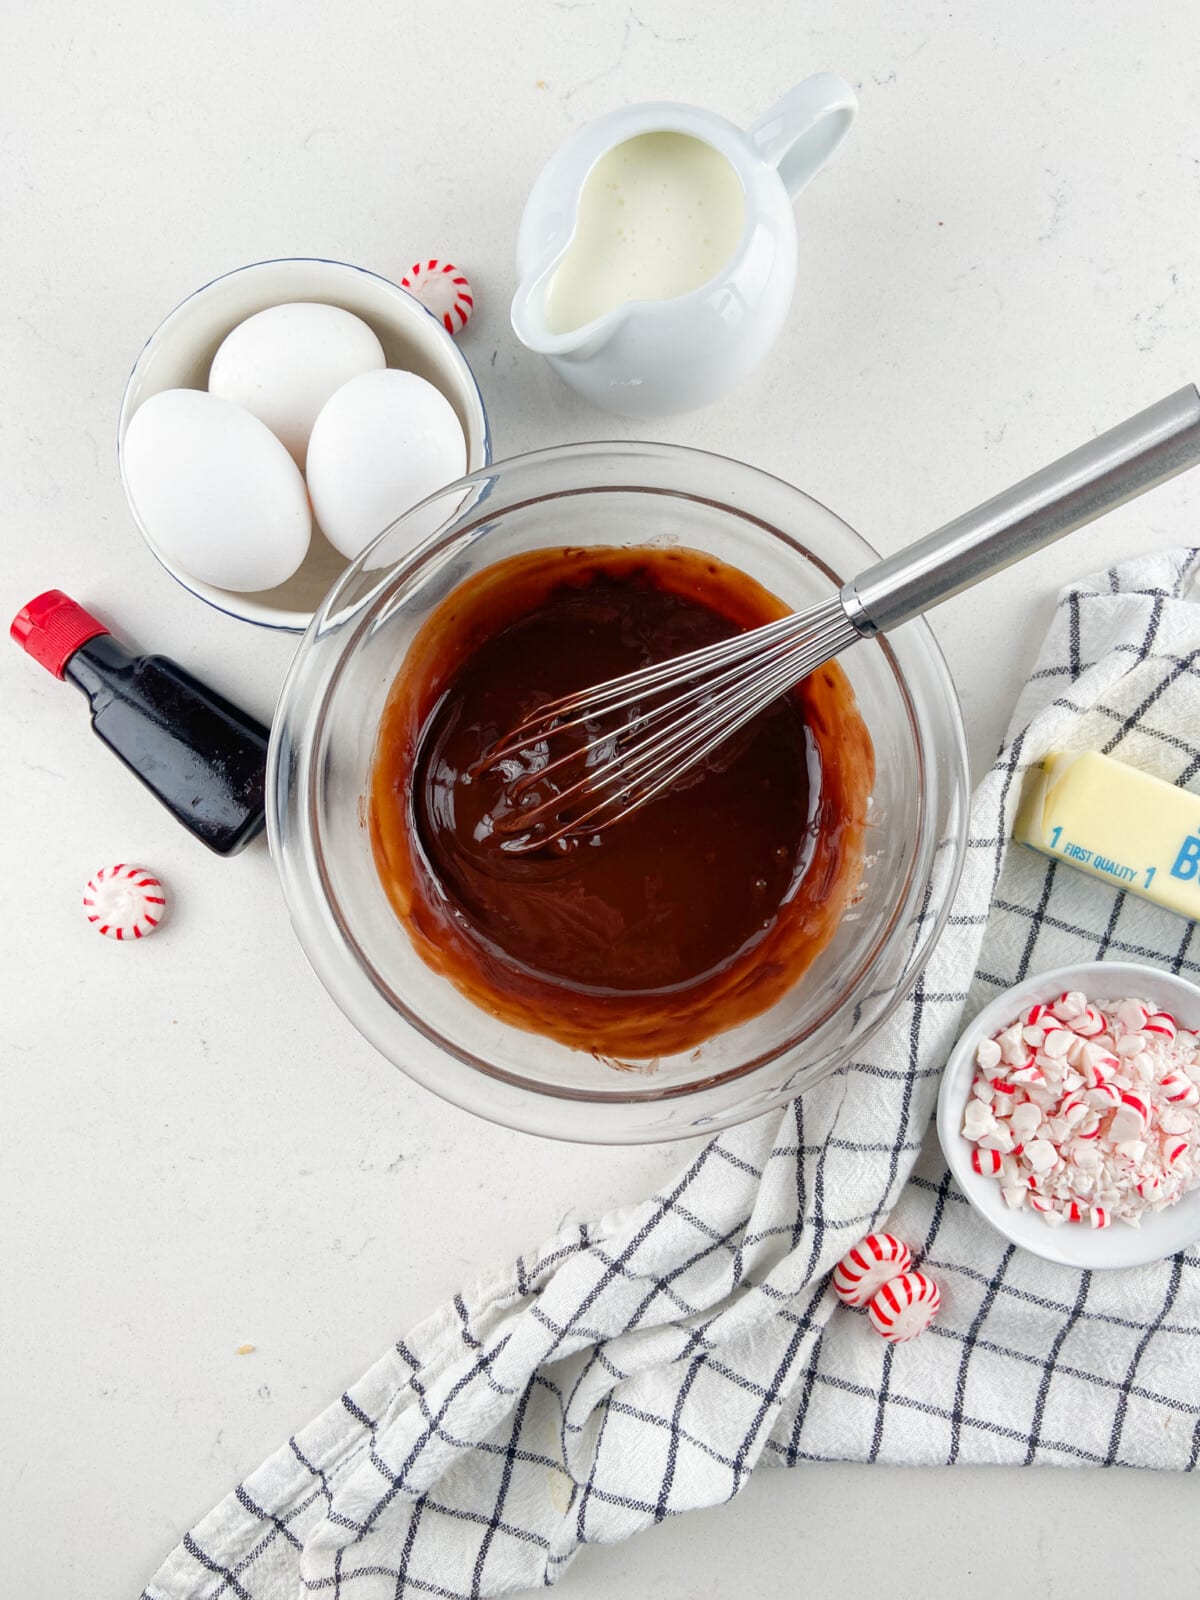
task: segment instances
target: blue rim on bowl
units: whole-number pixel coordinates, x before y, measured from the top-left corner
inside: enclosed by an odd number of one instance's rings
[[[482,395],[468,362],[440,321],[403,288],[379,274],[352,264],[316,256],[261,260],[220,275],[188,295],[160,323],[141,350],[126,384],[118,424],[118,466],[130,513],[150,552],[182,587],[222,613],[269,629],[302,633],[324,595],[348,565],[315,529],[311,548],[297,575],[276,589],[256,594],[240,594],[202,583],[179,569],[157,546],[139,515],[126,479],[123,444],[130,417],[148,396],[168,387],[204,387],[213,354],[225,335],[241,320],[270,305],[309,299],[341,306],[368,321],[382,342],[390,365],[405,366],[436,383],[455,408],[466,435],[469,472],[491,464],[490,428]]]
[[[953,1175],[973,1208],[1000,1233],[1020,1247],[1047,1260],[1080,1269],[1099,1270],[1141,1266],[1170,1256],[1200,1239],[1200,1185],[1162,1212],[1148,1214],[1137,1229],[1117,1220],[1106,1230],[1068,1223],[1053,1229],[1028,1207],[1014,1212],[1004,1202],[997,1179],[976,1174],[971,1165],[972,1146],[961,1134],[961,1123],[974,1075],[976,1048],[981,1040],[998,1032],[1036,1002],[1049,1002],[1067,991],[1076,990],[1099,1002],[1128,997],[1146,998],[1177,1017],[1188,1030],[1200,1030],[1200,987],[1170,972],[1134,963],[1097,961],[1060,967],[1033,976],[1007,990],[983,1008],[964,1031],[947,1062],[939,1093],[937,1120],[939,1140]]]

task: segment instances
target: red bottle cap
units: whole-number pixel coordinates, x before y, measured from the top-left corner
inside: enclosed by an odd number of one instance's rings
[[[53,589],[43,593],[22,607],[10,626],[11,636],[22,648],[49,671],[61,679],[68,659],[87,641],[110,630],[60,590]]]

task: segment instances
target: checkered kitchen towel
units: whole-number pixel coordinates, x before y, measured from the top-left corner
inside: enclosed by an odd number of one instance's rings
[[[1002,751],[974,798],[967,866],[948,927],[911,998],[861,1057],[782,1111],[717,1136],[652,1200],[563,1233],[512,1266],[493,1272],[399,1341],[358,1383],[231,1494],[173,1552],[144,1593],[151,1600],[285,1600],[314,1591],[354,1600],[501,1595],[555,1581],[582,1542],[615,1542],[670,1514],[723,1501],[737,1493],[757,1464],[833,1459],[911,1463],[1097,1464],[1194,1469],[1200,1450],[1200,1249],[1136,1270],[1091,1275],[1019,1253],[973,1215],[947,1172],[930,1127],[940,1073],[963,1013],[1035,970],[1095,957],[1132,958],[1197,977],[1200,955],[1196,926],[1007,843],[1023,771],[1051,747],[1097,747],[1184,785],[1200,782],[1200,550],[1152,555],[1067,589]],[[929,1334],[908,1346],[890,1347],[834,1299],[827,1276],[841,1253],[884,1221],[916,1245],[944,1288],[943,1312]]]

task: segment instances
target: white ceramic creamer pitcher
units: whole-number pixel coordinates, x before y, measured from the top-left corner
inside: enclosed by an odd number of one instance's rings
[[[797,245],[792,201],[835,152],[853,123],[858,101],[849,83],[824,72],[799,83],[748,131],[700,108],[656,102],[614,110],[578,131],[541,171],[524,209],[517,241],[518,286],[510,316],[521,343],[544,356],[564,380],[597,405],[624,416],[646,418],[692,410],[712,401],[744,376],[764,356],[782,326],[795,287]]]

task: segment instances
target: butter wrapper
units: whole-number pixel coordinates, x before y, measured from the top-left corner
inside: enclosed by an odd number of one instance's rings
[[[1192,920],[1200,920],[1200,796],[1094,751],[1050,753],[1027,777],[1013,838],[1044,854]]]

